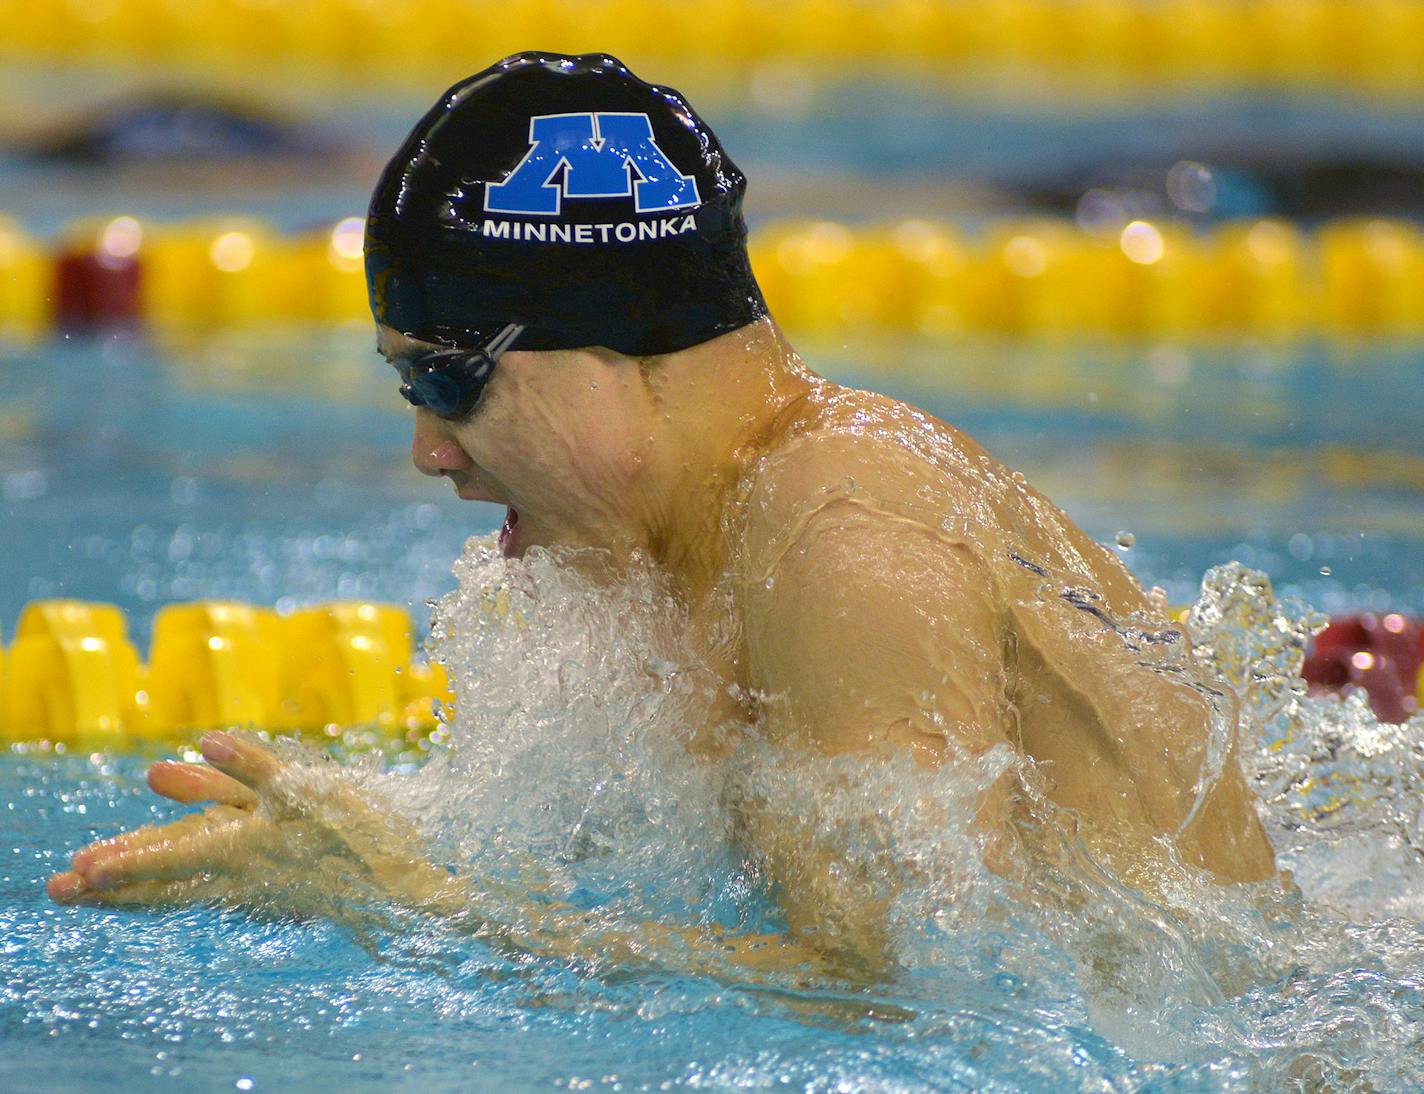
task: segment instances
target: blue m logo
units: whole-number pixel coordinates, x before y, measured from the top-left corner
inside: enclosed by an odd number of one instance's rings
[[[647,114],[599,112],[536,116],[530,119],[530,150],[505,181],[486,185],[484,209],[491,212],[558,216],[563,199],[634,197],[636,212],[656,212],[696,206],[700,201],[695,179],[678,171],[655,142]],[[562,183],[554,181],[562,167]]]

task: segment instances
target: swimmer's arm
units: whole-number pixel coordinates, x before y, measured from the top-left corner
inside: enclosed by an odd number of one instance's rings
[[[1131,847],[1153,849],[1162,836],[1175,836],[1181,858],[1229,881],[1257,882],[1275,874],[1275,856],[1240,765],[1234,696],[1223,693],[1216,696],[1230,738],[1214,765],[1206,747],[1218,730],[1206,688],[1177,662],[1186,652],[1163,643],[1125,643],[1105,605],[1035,592],[1007,596],[1006,605],[1017,638],[1018,658],[1037,677],[1055,679],[1061,702],[1072,710],[1077,737],[1073,746],[1077,763],[1053,762],[1056,800],[1073,804],[1086,831],[1105,826],[1113,833],[1103,846],[1105,855]],[[1148,619],[1147,630],[1173,631],[1168,619],[1139,616]]]
[[[201,742],[207,765],[163,761],[150,770],[149,783],[157,793],[183,803],[213,802],[206,810],[89,845],[73,855],[69,868],[49,879],[48,894],[59,903],[152,908],[204,902],[244,906],[283,915],[320,916],[369,932],[369,927],[399,927],[389,916],[392,905],[445,920],[502,950],[577,961],[589,969],[673,963],[711,976],[749,970],[818,970],[819,953],[780,936],[740,934],[659,922],[611,922],[552,896],[494,880],[457,876],[429,861],[418,832],[368,799],[337,772],[298,785],[270,749],[246,737],[214,732]]]
[[[972,551],[920,523],[887,512],[862,497],[844,495],[780,513],[774,495],[762,504],[747,541],[752,565],[742,591],[748,648],[757,686],[767,695],[767,732],[827,755],[863,751],[869,762],[908,749],[921,767],[973,759],[1006,742],[1003,655],[992,581]],[[782,815],[769,801],[747,805],[742,816],[748,841],[764,858],[790,924],[797,935],[876,966],[888,958],[885,916],[894,893],[849,865],[843,848],[831,845],[812,818]],[[1008,839],[1011,794],[1008,779],[1002,777],[980,795],[967,828],[982,841],[986,862],[993,868]],[[870,800],[864,807],[873,812],[888,803]],[[805,497],[805,492],[790,490],[787,498]],[[945,823],[967,824],[962,816]]]

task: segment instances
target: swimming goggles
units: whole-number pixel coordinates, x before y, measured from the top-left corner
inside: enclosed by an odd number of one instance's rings
[[[491,378],[500,356],[507,351],[525,330],[523,325],[511,323],[503,328],[480,348],[472,350],[458,347],[431,351],[409,359],[398,359],[393,362],[402,380],[400,392],[411,405],[427,407],[442,419],[457,420],[465,417],[474,410]]]

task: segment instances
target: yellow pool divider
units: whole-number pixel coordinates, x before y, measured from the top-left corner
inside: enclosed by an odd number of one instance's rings
[[[285,0],[0,0],[0,56],[46,61],[160,66],[246,87],[259,68],[268,81],[434,89],[462,78],[507,54],[530,47],[567,52],[606,51],[676,84],[692,70],[704,81],[743,74],[760,64],[799,65],[811,71],[852,72],[857,65],[892,65],[894,74],[930,81],[959,77],[1002,91],[1036,86],[1032,74],[1130,93],[1143,87],[1262,86],[1330,86],[1399,94],[1424,88],[1424,6],[1414,0],[709,0]]]
[[[18,221],[0,214],[0,330],[30,336],[41,333],[51,325],[52,319],[55,273],[49,246],[26,233]]]
[[[1418,336],[1424,333],[1424,231],[1411,221],[1368,218],[1335,220],[1310,231],[1277,218],[1230,222],[1197,232],[1182,222],[1137,220],[1091,232],[1064,218],[999,219],[970,234],[954,223],[916,219],[852,225],[828,221],[777,221],[760,226],[749,241],[753,264],[774,315],[790,331],[811,333],[900,332],[933,336],[978,331],[1019,336],[1204,337]],[[120,216],[78,222],[51,245],[29,238],[15,221],[0,219],[0,328],[38,336],[60,322],[84,322],[86,301],[97,321],[113,319],[115,299],[134,309],[133,318],[164,329],[205,331],[284,322],[369,321],[362,268],[362,219],[350,216],[321,231],[286,237],[260,221],[227,218],[157,225]],[[58,316],[54,302],[62,296],[81,311]],[[79,279],[61,293],[61,278]]]
[[[240,602],[203,601],[165,606],[154,617],[150,659],[145,665],[129,638],[125,616],[115,605],[58,599],[30,602],[22,611],[12,644],[0,654],[0,745],[39,741],[93,748],[131,748],[147,742],[167,742],[205,729],[246,727],[280,733],[319,733],[333,737],[353,728],[418,740],[437,728],[436,702],[451,710],[455,700],[442,665],[413,662],[411,619],[400,606],[365,602],[331,602],[280,614],[273,609]],[[1424,710],[1424,667],[1411,684]],[[508,607],[495,600],[489,609],[502,615]],[[1171,617],[1181,622],[1186,609],[1175,609]]]
[[[437,726],[433,702],[454,703],[441,665],[413,662],[410,616],[396,605],[337,601],[280,615],[272,609],[243,603],[206,601],[162,607],[154,618],[150,659],[145,665],[128,636],[125,618],[116,606],[68,600],[39,600],[25,606],[13,641],[0,660],[0,743],[36,740],[119,747],[147,740],[164,740],[202,729],[245,726],[278,732],[374,728],[394,734],[428,732]]]

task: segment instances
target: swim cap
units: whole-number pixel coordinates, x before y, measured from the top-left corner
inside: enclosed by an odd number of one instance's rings
[[[767,313],[747,256],[742,202],[746,181],[710,130],[676,91],[644,83],[612,56],[528,52],[514,55],[457,84],[422,118],[385,170],[371,201],[366,230],[366,270],[373,314],[379,322],[421,340],[468,346],[510,322],[526,326],[516,349],[546,349],[603,346],[634,357],[680,350],[745,325]]]

